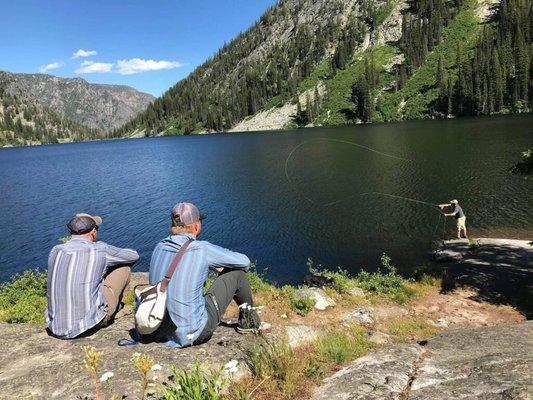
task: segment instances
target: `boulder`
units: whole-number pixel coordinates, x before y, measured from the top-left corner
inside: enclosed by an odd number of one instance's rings
[[[299,289],[295,293],[295,298],[311,298],[315,300],[315,304],[314,308],[318,310],[324,310],[328,307],[335,306],[335,301],[327,295],[323,289],[315,287],[308,287]]]
[[[347,325],[354,322],[358,323],[362,325],[372,325],[375,319],[374,314],[374,309],[371,307],[360,307],[346,314],[340,321],[345,325]]]

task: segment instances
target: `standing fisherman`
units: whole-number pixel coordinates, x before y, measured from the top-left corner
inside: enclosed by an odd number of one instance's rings
[[[453,211],[450,213],[444,213],[445,216],[450,217],[455,217],[457,222],[457,235],[458,239],[467,238],[466,221],[466,217],[464,213],[457,200],[450,200],[450,204],[442,204],[438,206],[442,211],[446,207],[453,207]],[[464,231],[464,237],[461,233],[461,231]]]

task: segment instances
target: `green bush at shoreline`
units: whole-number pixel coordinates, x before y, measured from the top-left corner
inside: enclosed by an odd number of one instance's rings
[[[47,306],[47,299],[46,295],[47,287],[47,272],[36,270],[28,270],[22,273],[14,275],[9,282],[0,285],[0,320],[10,323],[40,323],[44,322],[44,313]]]
[[[363,270],[353,277],[345,270],[339,269],[335,271],[314,268],[312,260],[308,260],[308,266],[310,273],[328,278],[331,282],[329,288],[340,295],[348,294],[354,288],[361,288],[376,300],[389,300],[402,304],[418,293],[409,284],[410,280],[401,277],[387,255],[383,254],[381,258],[382,267],[375,272],[370,272]],[[0,285],[0,321],[11,323],[43,323],[47,300],[46,294],[47,286],[47,271],[29,270],[13,276],[8,283]],[[281,287],[269,282],[265,279],[266,269],[259,273],[254,263],[248,272],[252,291],[265,299],[277,299],[287,304],[292,311],[300,315],[305,316],[313,309],[314,301],[298,298],[295,294],[298,287],[289,285]],[[127,291],[124,298],[125,303],[133,307],[134,300],[132,291]],[[214,278],[210,277],[206,285],[206,289],[211,285]]]

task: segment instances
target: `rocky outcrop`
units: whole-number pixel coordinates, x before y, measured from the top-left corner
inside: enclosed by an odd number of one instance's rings
[[[119,85],[92,84],[80,78],[59,78],[54,76],[42,74],[18,74],[0,71],[0,84],[7,93],[26,103],[37,104],[50,109],[59,115],[86,126],[103,131],[111,131],[127,122],[138,113],[145,110],[148,104],[155,99],[152,95],[140,92],[128,86]]]
[[[196,362],[206,363],[213,369],[221,368],[231,360],[237,360],[238,373],[246,370],[241,348],[245,341],[256,340],[251,336],[240,335],[231,327],[221,327],[216,330],[214,336],[208,343],[192,348],[172,349],[156,343],[140,344],[133,347],[119,347],[116,341],[126,336],[132,325],[132,317],[123,317],[111,326],[101,330],[92,336],[69,341],[57,339],[48,336],[42,325],[0,323],[1,340],[0,345],[0,399],[63,399],[94,398],[94,390],[92,382],[82,365],[84,357],[81,346],[92,346],[103,353],[100,373],[113,372],[113,385],[115,393],[133,398],[139,398],[140,380],[135,377],[139,375],[130,359],[135,352],[148,353],[163,369],[150,373],[152,380],[156,376],[160,382],[165,381],[171,374],[170,365],[191,370]],[[151,386],[152,391],[156,386]]]
[[[515,307],[524,313],[529,320],[533,317],[533,242],[526,240],[522,240],[487,238],[479,238],[469,243],[466,239],[445,241],[442,247],[436,253],[441,262],[446,262],[448,267],[443,284],[443,292],[450,292],[461,286],[468,286],[478,291],[475,300],[499,304],[506,304]]]
[[[324,385],[316,390],[313,399],[318,400],[350,399],[367,400],[382,399],[415,400],[484,399],[530,399],[533,395],[533,354],[526,349],[531,349],[533,344],[533,321],[520,324],[485,328],[465,329],[447,332],[420,344],[402,344],[389,346],[356,360],[353,364],[341,370],[326,380]]]

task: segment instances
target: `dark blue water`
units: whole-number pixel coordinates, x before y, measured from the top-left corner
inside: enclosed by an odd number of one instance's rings
[[[408,272],[423,263],[432,240],[454,235],[454,224],[450,220],[445,227],[437,209],[428,205],[367,193],[380,192],[435,203],[459,199],[466,213],[471,234],[531,238],[533,181],[509,174],[507,169],[519,159],[520,152],[533,144],[532,116],[512,116],[495,118],[477,118],[448,121],[427,121],[280,132],[138,139],[42,146],[31,148],[0,149],[0,215],[2,235],[0,242],[0,282],[27,268],[45,268],[49,249],[67,232],[65,225],[73,214],[83,211],[100,215],[105,219],[99,237],[110,244],[135,248],[142,255],[136,270],[147,270],[153,245],[168,233],[170,209],[175,202],[192,201],[207,215],[202,238],[246,254],[257,263],[260,270],[268,267],[268,277],[281,283],[298,281],[305,274],[307,257],[330,268],[340,266],[355,273],[362,268],[376,268],[381,252],[387,252],[402,271]],[[409,161],[401,160],[336,141],[314,140],[325,137],[353,142]],[[298,144],[287,165],[290,181],[286,178],[285,165],[288,156]]]

